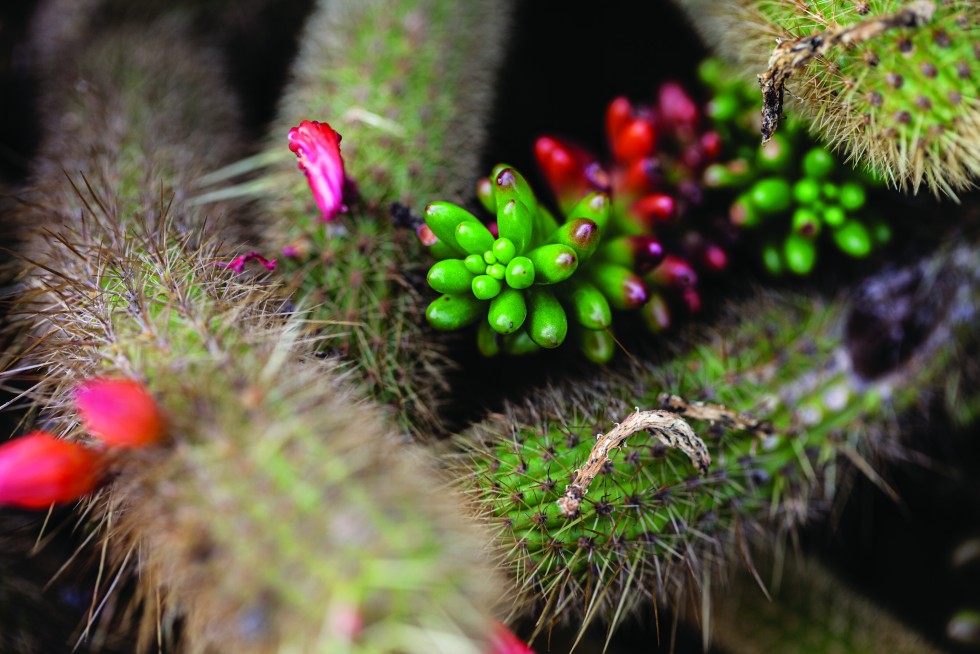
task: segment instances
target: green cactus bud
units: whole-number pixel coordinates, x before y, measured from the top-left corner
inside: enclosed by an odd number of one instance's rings
[[[872,238],[866,227],[860,222],[856,220],[849,220],[842,226],[833,232],[834,239],[838,246],[844,253],[856,258],[861,258],[866,256],[870,253],[872,245]]]
[[[501,351],[500,342],[500,337],[487,321],[481,321],[478,326],[477,331],[477,346],[482,355],[489,357],[497,355]]]
[[[468,294],[461,294],[457,295],[444,295],[431,302],[427,309],[426,316],[430,324],[436,329],[446,331],[460,329],[474,323],[484,314],[486,307],[479,300]]]
[[[427,276],[427,282],[436,292],[446,294],[460,294],[468,291],[474,281],[474,275],[468,268],[465,262],[458,259],[447,259],[435,263],[430,269]]]
[[[773,172],[786,172],[789,166],[792,164],[794,156],[794,149],[786,135],[781,133],[776,133],[769,142],[759,148],[756,159],[757,164],[761,170]]]
[[[563,296],[571,307],[571,314],[577,323],[589,330],[597,330],[604,329],[610,326],[612,321],[610,306],[604,295],[594,285],[584,281],[574,279],[559,288]]]
[[[837,228],[843,225],[847,218],[846,214],[842,207],[835,205],[829,205],[824,208],[822,215],[823,221],[830,227]]]
[[[786,240],[784,244],[784,254],[786,266],[790,271],[798,275],[807,275],[812,271],[816,258],[816,247],[812,239],[798,234],[791,234]]]
[[[492,276],[485,274],[473,278],[471,286],[473,295],[480,300],[488,300],[497,296],[500,292],[502,288],[500,281]]]
[[[779,247],[775,244],[770,242],[763,246],[762,257],[764,266],[769,273],[774,276],[778,276],[782,274],[785,268],[784,261]]]
[[[856,211],[862,208],[865,204],[866,196],[864,188],[861,184],[854,182],[846,182],[840,186],[839,200],[841,205],[845,210],[852,211]]]
[[[820,234],[821,223],[819,217],[815,211],[809,208],[801,207],[795,210],[792,217],[792,228],[793,232],[807,238],[813,238]]]
[[[611,204],[609,196],[604,193],[596,192],[586,196],[576,204],[568,214],[569,219],[582,218],[590,220],[596,224],[601,232],[605,230],[608,222],[611,209]]]
[[[762,217],[762,213],[757,209],[751,196],[749,193],[742,193],[733,203],[729,211],[730,220],[735,226],[747,228],[753,228],[760,224]]]
[[[474,275],[484,274],[486,270],[487,265],[482,255],[477,254],[473,254],[467,256],[463,261],[464,265],[468,271]]]
[[[514,199],[524,205],[532,216],[538,211],[538,203],[535,195],[524,177],[515,169],[505,164],[499,164],[493,168],[491,176],[494,184],[494,194],[498,208]],[[515,246],[518,242],[512,235],[502,234],[515,241]]]
[[[814,147],[805,154],[802,163],[802,168],[805,175],[814,179],[822,179],[827,177],[836,169],[836,161],[834,156],[827,150],[821,147]]]
[[[647,301],[648,295],[645,284],[641,278],[629,269],[615,264],[596,262],[587,268],[587,277],[608,300],[610,305],[614,308],[622,310],[635,309]]]
[[[493,184],[489,178],[485,177],[478,180],[476,186],[476,194],[479,202],[488,213],[496,214],[497,210],[493,192]]]
[[[506,267],[502,264],[498,263],[494,263],[487,267],[487,275],[496,280],[504,280],[506,275]]]
[[[501,237],[494,241],[492,251],[498,262],[506,265],[517,255],[517,249],[514,243],[509,239],[505,237]]]
[[[561,226],[550,238],[548,242],[563,244],[574,250],[580,262],[587,260],[596,250],[600,241],[600,229],[594,221],[586,218],[572,218]]]
[[[503,337],[503,351],[510,355],[521,356],[538,352],[541,348],[529,335],[525,329],[521,329],[513,333]]]
[[[469,254],[481,254],[488,253],[492,249],[494,241],[493,235],[482,223],[474,221],[465,221],[459,223],[455,229],[455,239],[457,243],[463,250]]]
[[[560,303],[553,293],[549,290],[538,288],[528,290],[528,319],[527,332],[535,343],[544,348],[550,349],[555,348],[562,344],[567,334],[568,326],[567,317]]]
[[[468,211],[450,202],[436,201],[427,204],[424,213],[425,222],[442,243],[451,248],[459,255],[465,256],[467,252],[456,242],[456,227],[463,222],[471,222],[479,224],[479,220]]]
[[[512,288],[517,289],[523,289],[533,285],[535,278],[535,270],[533,264],[528,257],[518,256],[511,260],[507,265],[505,272],[506,283]]]
[[[784,178],[773,177],[760,180],[753,185],[749,191],[753,206],[761,213],[766,214],[778,213],[789,208],[792,198],[791,186]]]
[[[671,314],[669,305],[664,297],[659,292],[653,292],[648,302],[641,307],[641,315],[647,328],[654,334],[662,332],[669,328],[671,324]]]
[[[706,107],[706,114],[712,119],[720,122],[729,121],[736,117],[741,107],[741,103],[736,95],[730,92],[724,92],[716,95],[709,101]]]
[[[524,323],[527,316],[527,307],[522,292],[511,288],[506,288],[490,302],[488,317],[489,323],[498,334],[511,334],[518,330]]]
[[[578,256],[571,247],[561,244],[550,244],[540,246],[527,253],[527,257],[533,263],[536,284],[554,284],[568,279],[575,271],[578,265]]]
[[[516,254],[524,253],[530,247],[534,225],[532,213],[526,205],[518,200],[508,200],[498,213],[498,228],[500,236],[512,242]]]
[[[606,330],[597,330],[581,329],[577,330],[576,337],[580,351],[592,362],[598,364],[604,364],[609,362],[613,357],[615,353],[615,341],[611,334]]]
[[[793,187],[793,196],[796,201],[801,204],[810,204],[816,202],[820,197],[820,188],[819,184],[816,180],[807,177],[796,182]]]

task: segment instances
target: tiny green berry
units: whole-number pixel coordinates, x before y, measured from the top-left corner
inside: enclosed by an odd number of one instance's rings
[[[500,281],[489,275],[484,274],[474,278],[472,282],[472,290],[473,294],[477,299],[484,300],[488,300],[497,296],[500,292],[502,287]]]
[[[830,200],[837,200],[840,194],[840,187],[834,183],[826,182],[821,187],[821,192],[823,197]]]
[[[840,206],[834,205],[830,205],[825,208],[823,212],[823,220],[829,227],[836,228],[842,226],[846,220],[846,213]]]
[[[786,265],[789,270],[798,275],[806,275],[810,273],[815,263],[816,257],[816,248],[813,240],[796,234],[791,234],[786,240],[784,246],[784,252]]]
[[[851,211],[856,211],[864,206],[866,199],[866,195],[862,185],[854,182],[847,182],[841,185],[839,199],[841,206],[845,209]]]
[[[801,204],[811,204],[818,200],[820,193],[820,186],[816,181],[810,178],[803,178],[796,183],[793,188],[793,195],[795,200]]]
[[[834,237],[838,246],[844,253],[856,258],[861,258],[868,255],[871,250],[872,244],[872,240],[871,235],[863,224],[855,220],[849,220],[841,227],[834,232]]]
[[[504,280],[506,272],[506,267],[502,264],[498,263],[494,263],[487,268],[487,275],[497,280]]]
[[[812,238],[818,235],[820,231],[821,223],[818,214],[810,208],[804,207],[800,207],[795,210],[792,217],[792,228],[793,232],[807,238]]]
[[[505,265],[509,263],[517,253],[514,243],[508,238],[501,237],[496,240],[493,245],[492,251],[498,262]]]
[[[833,155],[828,151],[821,147],[816,147],[807,152],[804,157],[802,165],[804,173],[809,177],[820,179],[828,176],[835,169],[835,160]]]
[[[786,210],[791,205],[791,189],[789,184],[784,178],[774,177],[761,180],[755,183],[749,192],[753,204],[760,212],[770,214]]]
[[[477,254],[469,255],[464,259],[464,265],[469,272],[475,275],[485,274],[486,268],[486,264],[484,261],[482,256]]]
[[[531,260],[526,257],[521,256],[513,258],[507,265],[505,272],[506,283],[512,288],[517,289],[523,289],[532,285],[535,278],[535,272]]]
[[[784,269],[783,259],[777,246],[773,243],[769,243],[764,246],[762,253],[763,263],[767,271],[774,276],[778,276],[782,274]]]
[[[482,258],[486,265],[492,265],[497,263],[497,258],[491,250],[486,250],[483,254]]]

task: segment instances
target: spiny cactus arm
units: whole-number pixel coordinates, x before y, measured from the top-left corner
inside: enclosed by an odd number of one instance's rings
[[[980,61],[976,53],[977,32],[980,27],[980,7],[969,0],[916,3],[882,0],[860,3],[827,0],[805,5],[787,0],[742,0],[730,3],[706,3],[701,0],[677,0],[712,47],[725,59],[738,65],[748,78],[764,74],[767,80],[782,71],[792,74],[785,88],[794,101],[788,110],[802,115],[820,139],[843,150],[855,163],[873,170],[892,185],[915,193],[923,186],[933,193],[953,196],[975,186],[980,170]],[[810,51],[809,44],[821,44],[817,56],[766,72],[770,63],[783,63],[785,51],[798,47]],[[849,47],[821,47],[841,34],[864,35]],[[922,18],[884,29],[874,29],[910,12]],[[775,85],[772,100],[778,100]]]
[[[447,393],[444,351],[425,327],[423,293],[419,281],[426,256],[411,229],[396,229],[387,209],[394,202],[418,212],[418,203],[432,197],[462,198],[470,194],[491,105],[493,83],[511,10],[510,3],[459,3],[446,0],[415,1],[318,2],[303,33],[302,44],[276,120],[271,127],[267,152],[254,160],[257,166],[269,166],[258,180],[223,189],[224,174],[213,176],[219,190],[209,195],[258,193],[266,209],[267,249],[295,255],[280,260],[301,305],[310,308],[310,324],[324,336],[321,348],[352,359],[371,394],[393,410],[404,430],[420,438],[438,425],[439,398]],[[288,129],[307,119],[327,122],[342,135],[341,146],[348,176],[356,186],[356,193],[346,199],[351,212],[337,215],[341,227],[323,226],[312,219],[317,213],[307,184],[285,144]]]
[[[894,448],[895,416],[914,408],[931,392],[958,404],[971,405],[977,395],[968,382],[948,387],[948,369],[962,367],[962,353],[973,347],[980,298],[976,297],[976,249],[954,248],[900,272],[892,271],[863,287],[854,302],[761,294],[732,310],[729,326],[684,355],[660,365],[646,364],[619,373],[605,372],[588,382],[568,383],[542,390],[522,404],[510,405],[463,435],[455,470],[480,514],[498,530],[499,547],[527,602],[537,609],[539,630],[568,619],[586,625],[596,617],[615,625],[644,599],[659,600],[678,612],[697,605],[709,579],[723,574],[749,542],[803,525],[834,497],[840,471],[837,461],[846,456],[868,471]],[[556,503],[592,449],[592,434],[622,420],[636,406],[655,406],[662,391],[684,398],[682,404],[666,396],[664,406],[685,413],[706,444],[713,463],[704,478],[697,475],[681,454],[636,438],[595,478],[575,517],[567,518]],[[737,413],[743,420],[695,406],[689,403],[702,398]],[[874,342],[885,333],[909,335],[906,342]],[[750,429],[729,431],[738,423]]]
[[[77,382],[96,373],[141,379],[158,399],[169,429],[161,444],[117,456],[111,483],[84,508],[97,525],[107,558],[96,602],[106,600],[106,588],[136,572],[137,605],[123,614],[142,616],[140,648],[152,649],[163,639],[189,651],[483,652],[495,631],[491,616],[499,594],[479,538],[421,451],[398,447],[377,406],[360,401],[332,362],[306,359],[303,332],[283,311],[285,299],[274,285],[237,276],[218,264],[231,261],[212,213],[188,202],[194,178],[213,166],[229,131],[219,110],[228,100],[214,68],[185,42],[173,24],[166,21],[140,30],[131,25],[82,39],[63,76],[48,81],[44,119],[50,130],[35,167],[34,184],[16,218],[26,262],[11,312],[15,328],[28,335],[8,365],[39,364],[29,396],[43,406],[43,419],[68,438],[82,438],[71,397]],[[91,83],[76,94],[75,75]],[[78,127],[69,133],[56,132],[63,125]]]
[[[713,602],[710,622],[714,632],[713,642],[732,654],[750,654],[779,651],[788,653],[825,651],[875,653],[924,654],[939,652],[919,635],[881,608],[877,607],[851,589],[835,574],[813,559],[786,561],[777,571],[779,580],[770,586],[771,600],[763,594],[755,578],[745,572],[734,575],[731,586]]]

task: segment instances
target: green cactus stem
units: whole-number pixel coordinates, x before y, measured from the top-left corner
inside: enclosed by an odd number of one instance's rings
[[[763,594],[755,577],[745,573],[735,575],[732,586],[713,603],[711,619],[715,643],[725,650],[737,654],[760,654],[770,652],[802,653],[809,652],[931,654],[939,651],[905,625],[855,592],[833,573],[813,559],[793,559],[779,567],[774,575],[778,580],[767,583],[771,599]]]
[[[725,573],[747,543],[792,529],[808,521],[836,495],[843,457],[873,476],[873,461],[890,451],[896,416],[917,406],[928,389],[954,405],[975,406],[976,386],[951,371],[976,342],[978,250],[962,246],[898,272],[886,273],[861,288],[853,301],[760,295],[731,309],[729,325],[673,361],[644,363],[619,371],[604,371],[591,379],[542,389],[523,402],[510,404],[464,434],[456,471],[479,513],[495,528],[506,565],[538,617],[539,630],[569,619],[584,625],[598,618],[614,626],[646,600],[655,600],[678,612],[700,605],[714,578]],[[705,442],[713,464],[701,478],[684,457],[651,440],[633,437],[626,448],[615,452],[588,489],[577,513],[570,518],[559,503],[575,475],[590,459],[594,435],[623,420],[637,408],[661,407],[685,415]],[[883,333],[904,334],[902,342],[878,341]]]
[[[980,58],[977,49],[977,31],[980,27],[980,7],[970,0],[907,2],[896,0],[873,0],[859,3],[837,0],[802,3],[785,0],[741,0],[731,3],[710,3],[699,0],[677,0],[720,56],[744,69],[747,79],[760,74],[773,83],[773,98],[782,93],[776,88],[784,81],[787,95],[794,99],[787,112],[803,116],[819,138],[833,148],[841,148],[851,160],[869,168],[893,186],[916,192],[923,186],[933,193],[953,196],[974,186],[980,171]]]
[[[510,14],[510,3],[461,3],[444,0],[417,1],[318,2],[302,35],[302,46],[263,154],[208,177],[209,189],[198,198],[202,203],[230,195],[259,196],[264,204],[267,248],[293,254],[280,259],[281,268],[297,291],[296,303],[310,309],[310,324],[324,336],[320,350],[351,359],[371,394],[394,411],[406,433],[425,438],[439,425],[439,404],[447,392],[445,351],[426,325],[423,299],[413,280],[422,274],[423,251],[411,230],[394,228],[388,210],[394,201],[408,207],[435,194],[460,199],[474,177],[492,98],[493,74],[503,51],[502,44]],[[339,226],[315,224],[316,209],[308,186],[286,146],[287,131],[305,119],[329,122],[341,135],[348,176],[355,181],[361,201],[351,202],[351,213],[338,215]],[[236,172],[262,169],[261,178],[228,187]]]
[[[275,285],[215,264],[230,261],[236,248],[220,247],[221,236],[235,237],[226,213],[188,202],[195,178],[229,158],[234,118],[220,79],[220,67],[185,40],[172,20],[89,32],[65,55],[63,70],[45,89],[44,123],[48,128],[23,203],[14,216],[24,261],[10,315],[23,340],[4,363],[9,376],[27,375],[33,384],[24,396],[40,404],[40,418],[66,438],[82,438],[71,397],[77,382],[95,375],[137,378],[154,394],[169,426],[161,444],[118,456],[108,484],[81,508],[105,557],[95,607],[102,606],[122,579],[135,579],[135,600],[120,613],[141,618],[137,650],[156,650],[164,644],[179,651],[463,652],[481,654],[491,637],[498,587],[472,524],[461,517],[459,498],[443,484],[420,449],[401,447],[378,406],[361,400],[335,362],[310,356],[302,324],[285,313],[286,295]]]

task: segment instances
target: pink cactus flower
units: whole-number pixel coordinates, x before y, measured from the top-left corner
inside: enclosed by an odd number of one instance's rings
[[[326,123],[304,120],[299,126],[291,129],[288,134],[290,150],[296,154],[299,160],[298,166],[306,175],[317,205],[321,212],[321,221],[326,222],[333,221],[338,213],[346,212],[347,208],[344,202],[344,193],[346,182],[344,163],[340,150],[341,136]]]
[[[58,438],[49,433],[38,431],[7,442],[0,446],[0,505],[9,505],[32,509],[43,509],[55,503],[74,501],[94,490],[101,476],[102,466],[101,459],[97,453],[81,444]]]
[[[491,649],[489,654],[535,654],[531,648],[511,632],[506,626],[498,623],[495,628],[493,636],[491,640]]]
[[[270,272],[274,270],[277,263],[276,259],[269,260],[257,252],[253,251],[243,255],[240,255],[229,262],[215,262],[215,265],[233,270],[237,274],[241,274],[244,270],[245,265],[250,261],[255,260],[257,261]],[[290,256],[285,254],[284,248],[284,256]]]
[[[164,420],[156,401],[141,383],[126,379],[92,379],[84,382],[76,389],[75,400],[82,423],[91,434],[108,446],[120,448],[134,448],[147,446],[159,441],[164,431]]]

